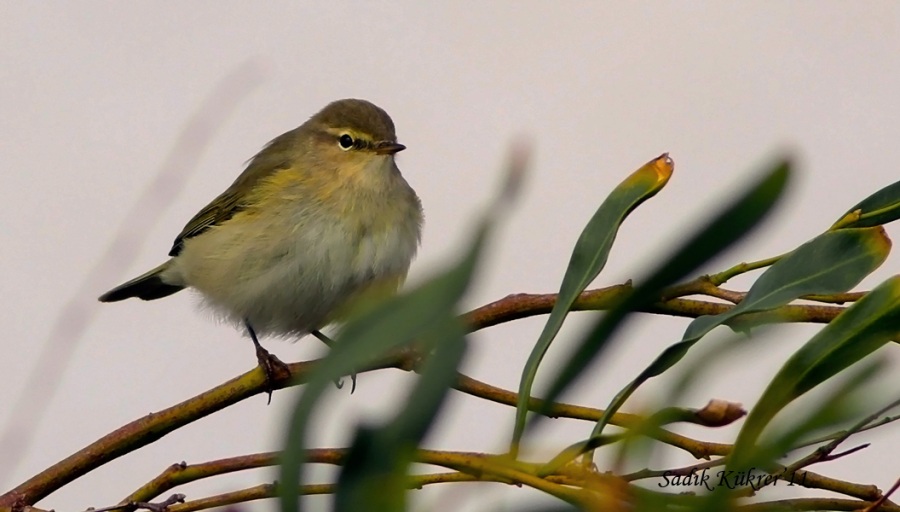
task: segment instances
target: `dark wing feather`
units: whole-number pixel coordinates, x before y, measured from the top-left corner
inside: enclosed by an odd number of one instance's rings
[[[183,248],[184,241],[205,231],[211,227],[225,222],[245,207],[240,201],[233,184],[229,189],[220,195],[191,219],[176,238],[168,256],[177,256]]]
[[[257,182],[279,170],[289,168],[295,156],[296,147],[294,143],[296,130],[292,130],[280,136],[272,141],[251,160],[248,166],[229,188],[195,215],[187,224],[176,238],[168,256],[177,256],[183,248],[186,239],[199,235],[212,227],[223,223],[248,206],[244,201],[246,195],[246,191],[252,189]]]

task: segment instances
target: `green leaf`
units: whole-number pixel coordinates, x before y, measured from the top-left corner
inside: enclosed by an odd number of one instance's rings
[[[705,325],[713,319],[726,320],[745,313],[763,311],[782,306],[804,295],[841,293],[850,290],[884,262],[891,250],[891,241],[881,226],[869,228],[854,228],[825,233],[802,245],[775,263],[757,279],[743,300],[734,309],[720,315],[697,318]],[[697,330],[692,324],[687,331]]]
[[[813,434],[832,429],[846,424],[861,415],[861,407],[871,399],[871,390],[864,389],[865,385],[871,382],[888,367],[886,359],[876,357],[868,359],[838,378],[844,377],[825,398],[817,399],[814,410],[790,415],[791,423],[775,435],[763,437],[763,443],[754,449],[754,459],[753,464],[758,466],[768,461],[773,461],[792,451],[804,439],[810,438]]]
[[[319,399],[335,379],[358,370],[394,349],[407,345],[427,331],[432,324],[454,309],[467,287],[483,244],[486,229],[481,229],[464,257],[457,265],[416,289],[378,305],[348,323],[336,340],[333,348],[311,373],[303,393],[294,409],[289,425],[281,470],[280,482],[301,482],[306,427]],[[299,502],[295,486],[283,486],[280,494],[282,507],[285,512],[298,510]]]
[[[672,351],[683,355],[690,346],[713,329],[742,314],[765,311],[783,306],[804,295],[822,295],[846,292],[854,287],[884,262],[891,250],[891,242],[882,227],[849,229],[827,232],[802,245],[782,258],[766,270],[752,286],[743,300],[729,311],[716,315],[698,317],[689,325],[681,342],[688,346]],[[647,377],[658,375],[677,363],[678,359],[656,360],[646,372]]]
[[[775,415],[794,400],[820,384],[828,380],[882,347],[900,334],[900,276],[893,276],[849,307],[820,331],[787,361],[772,380],[744,422],[725,470],[738,471],[746,468],[755,459],[757,440]],[[723,510],[727,498],[727,491],[717,488],[709,497],[704,510]]]
[[[523,370],[519,388],[519,395],[512,444],[514,453],[524,431],[529,399],[538,368],[551,343],[557,334],[576,299],[597,276],[606,263],[618,230],[627,215],[643,202],[653,196],[666,184],[672,173],[674,164],[667,154],[663,154],[635,171],[614,190],[601,205],[583,230],[574,248],[559,291],[558,298]]]
[[[820,331],[789,359],[771,382],[754,408],[750,412],[736,441],[734,455],[735,465],[750,450],[763,429],[776,414],[792,401],[867,356],[900,334],[900,276],[895,276],[884,282],[845,310]]]
[[[660,291],[688,274],[745,235],[769,213],[783,193],[790,176],[790,164],[786,161],[781,161],[764,174],[762,178],[713,217],[712,221],[693,235],[656,269],[651,273],[649,277],[617,306],[613,308],[597,322],[554,378],[545,401],[544,412],[591,362],[605,345],[629,313],[647,306],[659,299]],[[608,409],[599,422],[605,424],[614,413]]]
[[[900,218],[900,180],[881,189],[868,197],[850,209],[832,228],[838,227],[842,228],[849,227],[871,227],[886,224]]]
[[[437,347],[424,366],[418,383],[400,413],[390,422],[379,428],[360,427],[339,477],[335,499],[335,509],[339,511],[352,511],[365,510],[400,511],[405,510],[405,498],[407,490],[408,469],[416,449],[427,432],[439,410],[451,385],[457,378],[457,368],[466,349],[463,326],[457,317],[448,314],[442,323],[434,326],[424,337],[433,339],[422,340],[423,345]]]
[[[295,512],[299,510],[300,502],[294,486],[302,482],[303,458],[307,425],[320,398],[335,379],[355,371],[382,358],[393,350],[404,346],[428,333],[435,323],[443,325],[448,312],[454,312],[458,301],[467,290],[480,258],[485,241],[502,207],[514,197],[525,168],[526,159],[523,151],[515,152],[506,173],[506,180],[499,194],[484,216],[463,257],[453,266],[417,288],[361,310],[345,324],[328,355],[319,362],[310,375],[302,395],[294,408],[289,421],[281,467],[280,481],[293,484],[280,486],[280,501],[282,512]]]
[[[882,227],[849,229],[827,232],[800,246],[767,269],[752,286],[743,301],[729,311],[716,315],[697,317],[688,327],[681,341],[669,347],[631,382],[616,395],[595,427],[593,435],[600,435],[609,419],[644,382],[663,373],[680,361],[694,344],[713,329],[742,314],[770,310],[784,305],[804,295],[842,293],[852,288],[884,262],[890,252],[891,244]]]
[[[423,366],[418,384],[407,400],[404,409],[388,427],[389,437],[411,441],[418,444],[424,436],[436,415],[447,392],[458,379],[457,369],[466,351],[465,328],[459,316],[448,315],[444,322],[435,325],[431,331],[423,335],[422,345],[436,347]]]

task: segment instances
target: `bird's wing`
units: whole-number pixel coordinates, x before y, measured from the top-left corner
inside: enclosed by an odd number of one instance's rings
[[[290,153],[284,150],[285,143],[282,141],[292,132],[289,132],[269,143],[258,155],[253,158],[248,166],[232,185],[194,216],[187,224],[176,238],[168,256],[177,256],[183,248],[186,239],[199,235],[214,226],[220,225],[231,218],[236,214],[249,206],[246,201],[246,192],[254,187],[256,183],[280,170],[290,168],[292,159]]]
[[[176,238],[168,256],[176,256],[181,252],[185,240],[201,233],[213,226],[218,225],[226,221],[243,209],[246,205],[242,203],[236,189],[235,183],[195,215],[186,225]]]

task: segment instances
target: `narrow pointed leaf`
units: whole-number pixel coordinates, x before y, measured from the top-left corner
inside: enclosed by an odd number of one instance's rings
[[[868,227],[886,224],[900,218],[900,180],[881,189],[868,197],[850,209],[837,223],[841,227]],[[858,216],[848,217],[858,211]]]
[[[575,246],[560,288],[557,300],[523,370],[520,386],[512,445],[517,445],[524,430],[528,402],[538,368],[551,343],[559,331],[575,300],[597,276],[605,265],[619,228],[629,213],[646,200],[655,195],[668,181],[674,168],[673,160],[666,153],[641,167],[619,185],[600,206],[582,232]]]
[[[447,316],[424,335],[423,345],[436,347],[424,365],[419,380],[404,407],[393,420],[378,428],[360,427],[339,477],[335,498],[335,511],[373,510],[398,511],[405,510],[408,479],[408,469],[417,448],[433,422],[452,384],[457,378],[457,368],[466,349],[463,326],[457,317],[449,315],[449,310]]]
[[[880,266],[890,253],[891,242],[882,227],[845,229],[825,233],[802,245],[771,266],[758,278],[742,301],[729,311],[717,315],[703,316],[696,319],[689,325],[681,343],[690,343],[699,339],[715,328],[742,314],[764,311],[783,306],[804,295],[822,295],[840,293],[850,290]],[[676,358],[649,367],[646,376],[650,377],[658,375],[676,363]]]
[[[335,379],[352,372],[393,349],[406,345],[423,334],[448,311],[452,311],[466,289],[475,267],[485,233],[482,228],[465,257],[454,267],[409,293],[395,297],[349,322],[329,353],[311,373],[308,381],[290,419],[281,469],[280,482],[301,482],[304,444],[307,425],[319,399]],[[299,510],[299,499],[295,487],[287,485],[282,488],[281,503],[283,512]]]
[[[882,227],[847,229],[827,232],[800,246],[767,269],[757,280],[740,303],[730,310],[718,315],[701,316],[690,323],[681,341],[669,347],[613,398],[604,415],[596,424],[593,435],[600,435],[608,420],[644,382],[663,373],[680,361],[694,344],[713,329],[742,314],[763,311],[780,307],[804,295],[842,293],[852,288],[884,262],[890,251],[891,243]]]
[[[763,430],[777,413],[794,400],[874,352],[900,334],[900,276],[895,276],[886,281],[849,307],[820,331],[789,359],[772,380],[747,418],[736,441],[732,457],[728,465],[729,469],[742,467],[751,457],[755,444]]]
[[[506,182],[483,218],[462,258],[447,270],[413,290],[399,295],[361,311],[345,325],[329,353],[313,370],[289,421],[280,474],[280,503],[282,512],[297,512],[301,508],[295,485],[302,484],[303,455],[307,425],[319,399],[335,379],[352,372],[397,348],[405,346],[429,332],[435,323],[441,323],[448,313],[456,310],[456,305],[467,289],[474,273],[487,237],[502,208],[515,197],[526,163],[524,151],[516,151],[506,173]]]
[[[424,345],[436,347],[423,366],[418,384],[411,394],[404,408],[386,428],[391,438],[413,442],[417,445],[423,438],[437,413],[448,390],[458,379],[457,369],[462,360],[467,348],[464,325],[457,315],[448,315],[444,322],[435,325],[433,329],[425,335]]]
[[[651,273],[649,277],[617,306],[613,308],[597,322],[553,380],[545,404],[554,402],[593,360],[628,314],[658,300],[661,290],[687,275],[745,235],[767,215],[782,196],[790,175],[790,164],[783,160],[773,167],[745,192],[731,202],[707,225],[692,236],[656,269]],[[613,414],[608,409],[600,421],[605,424]]]

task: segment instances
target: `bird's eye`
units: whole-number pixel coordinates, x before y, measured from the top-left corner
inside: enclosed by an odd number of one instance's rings
[[[339,144],[342,149],[347,150],[351,149],[354,145],[354,140],[352,136],[348,134],[342,134],[339,139]]]

